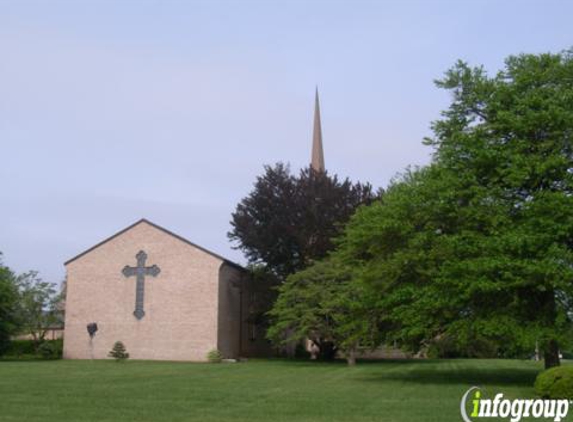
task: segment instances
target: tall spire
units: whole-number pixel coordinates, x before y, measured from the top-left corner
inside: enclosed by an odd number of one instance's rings
[[[315,99],[314,126],[313,131],[313,142],[312,149],[311,166],[315,171],[320,172],[324,172],[325,170],[324,158],[322,140],[321,122],[319,102],[318,87],[316,88]]]

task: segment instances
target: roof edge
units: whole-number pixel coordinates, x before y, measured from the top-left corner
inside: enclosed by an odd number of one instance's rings
[[[244,271],[248,271],[246,268],[234,262],[229,260],[218,254],[198,245],[179,235],[142,217],[141,219],[101,241],[95,245],[87,249],[70,259],[64,262],[64,266],[65,266],[89,253],[140,224],[145,223],[177,239],[214,257],[226,264]]]

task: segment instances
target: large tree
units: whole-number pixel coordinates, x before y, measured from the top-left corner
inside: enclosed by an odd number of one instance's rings
[[[415,348],[446,335],[465,345],[484,338],[495,341],[501,348],[531,348],[537,340],[543,347],[546,367],[559,365],[558,344],[571,325],[573,284],[573,56],[568,52],[560,54],[523,55],[508,58],[504,69],[492,78],[481,68],[473,68],[462,62],[455,65],[437,85],[452,93],[451,105],[434,125],[434,136],[426,142],[435,148],[433,164],[425,169],[408,173],[387,191],[382,201],[360,210],[349,225],[338,253],[352,264],[360,278],[378,289],[388,329],[387,338]]]
[[[332,239],[339,235],[344,225],[359,205],[371,202],[375,196],[370,184],[352,183],[347,179],[341,181],[335,176],[331,176],[325,172],[317,172],[310,168],[303,169],[298,176],[291,174],[288,166],[279,163],[272,167],[266,165],[264,174],[257,178],[252,192],[240,202],[232,216],[232,230],[229,234],[229,238],[237,243],[239,248],[244,252],[251,263],[264,264],[277,275],[284,278],[298,270],[305,268],[312,260],[324,257],[329,250],[333,249]]]
[[[11,335],[15,334],[18,327],[17,314],[17,309],[18,297],[14,274],[8,267],[4,266],[1,260],[1,252],[0,254],[0,355],[2,355],[5,351],[9,344]]]

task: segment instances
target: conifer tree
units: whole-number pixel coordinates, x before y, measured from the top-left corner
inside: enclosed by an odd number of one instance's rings
[[[117,362],[125,360],[129,358],[129,353],[127,353],[125,345],[120,341],[116,341],[113,346],[112,350],[109,352],[108,356],[116,359]]]

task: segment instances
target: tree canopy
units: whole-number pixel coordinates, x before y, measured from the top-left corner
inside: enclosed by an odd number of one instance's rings
[[[228,235],[246,255],[252,264],[264,264],[277,275],[283,278],[308,266],[311,260],[324,257],[333,247],[332,239],[340,234],[344,225],[359,205],[371,202],[376,197],[370,184],[352,183],[347,179],[341,181],[335,176],[305,168],[296,176],[291,173],[288,166],[280,163],[272,167],[266,165],[264,174],[257,178],[252,192],[240,202],[232,216],[232,230]]]
[[[18,288],[18,303],[17,314],[22,331],[30,335],[37,346],[45,339],[45,336],[49,329],[62,324],[62,310],[59,305],[63,298],[63,292],[59,293],[56,288],[55,284],[43,281],[36,271],[30,271],[19,275],[16,279],[16,284]]]
[[[414,348],[445,334],[460,343],[470,344],[480,338],[495,339],[502,353],[505,348],[532,349],[536,340],[545,347],[546,366],[558,365],[558,343],[569,330],[573,289],[573,191],[573,61],[571,53],[560,54],[524,55],[508,57],[504,70],[490,78],[482,67],[472,68],[462,62],[456,64],[437,85],[452,92],[452,104],[433,125],[434,137],[425,140],[435,151],[433,163],[425,169],[408,172],[388,189],[382,201],[359,210],[350,222],[337,253],[354,265],[363,280],[379,289],[388,324],[387,337]]]
[[[6,348],[8,347],[11,335],[15,334],[18,327],[17,311],[18,299],[18,294],[15,281],[16,278],[14,274],[8,267],[4,266],[1,260],[2,256],[0,252],[0,355],[5,352]]]

